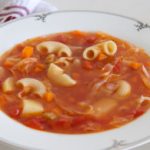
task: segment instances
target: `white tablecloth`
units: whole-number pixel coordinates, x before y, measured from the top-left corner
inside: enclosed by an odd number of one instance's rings
[[[150,24],[150,0],[45,0],[54,4],[60,10],[97,10],[111,12],[124,15],[127,16],[129,16]],[[0,150],[22,150],[20,149],[16,149],[1,143],[0,146]],[[133,149],[135,150],[150,150],[150,144],[147,144],[141,147]]]

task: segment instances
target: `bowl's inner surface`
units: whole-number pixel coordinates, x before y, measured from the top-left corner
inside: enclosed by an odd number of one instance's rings
[[[149,90],[150,86],[149,73],[149,62],[150,58],[143,50],[124,41],[100,32],[92,32],[72,31],[70,32],[53,34],[30,39],[13,47],[13,48],[1,56],[0,64],[2,85],[1,94],[1,108],[7,115],[25,125],[32,128],[45,131],[52,132],[72,134],[88,133],[99,132],[119,127],[135,119],[145,113],[149,109],[149,105],[150,94]]]

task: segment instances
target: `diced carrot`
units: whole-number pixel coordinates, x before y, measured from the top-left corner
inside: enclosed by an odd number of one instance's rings
[[[134,69],[139,69],[137,68],[141,67],[141,63],[135,62],[131,62],[129,65],[130,67]]]
[[[43,69],[45,68],[44,64],[39,63],[38,65],[37,63],[37,67],[38,67],[42,69]]]
[[[51,92],[47,92],[44,94],[44,98],[47,102],[51,102],[53,100],[55,95],[53,95],[55,94]]]
[[[26,46],[22,51],[22,58],[28,58],[32,56],[33,54],[33,50],[34,48],[30,46]]]
[[[43,71],[45,67],[43,64],[37,64],[37,65],[34,70],[34,72],[38,72],[36,73]]]
[[[35,71],[37,73],[42,71],[42,69],[37,67],[34,69],[34,73]]]
[[[81,74],[74,72],[76,73],[72,73],[73,80],[74,79],[76,79],[74,80],[79,79],[80,75]]]
[[[92,67],[94,67],[90,61],[83,61],[83,68],[90,70],[94,68]]]
[[[147,66],[149,66],[150,68],[150,62],[147,62]]]
[[[14,64],[14,62],[7,60],[6,60],[3,65],[8,68],[11,68]]]
[[[58,114],[58,116],[62,114],[62,112],[60,108],[56,107],[53,109],[52,108],[52,112],[54,112],[57,116]]]
[[[99,62],[100,61],[106,59],[107,57],[104,53],[100,53],[98,57]]]
[[[81,37],[85,36],[87,34],[84,32],[79,31],[81,30],[76,30],[71,33],[76,36]]]

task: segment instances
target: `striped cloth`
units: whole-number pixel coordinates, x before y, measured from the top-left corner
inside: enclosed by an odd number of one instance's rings
[[[57,8],[50,4],[42,0],[0,0],[0,23],[4,23],[17,18],[29,15],[29,14],[34,13],[46,11],[56,11],[57,9]]]

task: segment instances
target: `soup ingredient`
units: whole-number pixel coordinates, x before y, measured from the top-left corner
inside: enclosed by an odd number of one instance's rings
[[[56,54],[60,57],[62,56],[66,56],[70,57],[72,54],[72,52],[70,48],[66,45],[62,43],[53,41],[46,41],[48,42],[43,42],[38,45],[37,46],[38,52],[39,50],[42,54],[42,52],[47,53],[58,53]]]
[[[131,88],[130,84],[126,81],[124,80],[120,80],[118,83],[118,88],[115,93],[116,94],[119,96],[123,97],[128,96],[129,96],[129,95],[131,92]]]
[[[43,112],[44,110],[43,105],[42,107],[42,103],[41,105],[40,103],[33,100],[28,99],[24,99],[23,102],[23,106],[22,115],[28,115],[35,114],[35,115]]]
[[[52,63],[51,63],[48,69],[48,78],[53,82],[58,85],[66,87],[74,86],[76,83],[76,81],[72,79],[69,75],[65,74],[63,69],[62,69],[56,65]]]
[[[33,71],[37,66],[39,63],[38,64],[38,59],[34,57],[29,57],[31,58],[26,58],[21,60],[17,63],[11,68],[11,72],[16,76],[18,76],[18,72],[25,76],[26,76],[33,73]]]
[[[13,77],[9,77],[3,82],[2,86],[3,92],[11,92],[15,90],[15,81]]]
[[[93,115],[98,116],[96,117],[101,117],[108,114],[110,112],[117,106],[117,101],[113,99],[107,98],[103,98],[98,100],[93,104],[93,108],[94,112],[93,110]]]
[[[107,58],[107,57],[104,53],[100,53],[98,57],[98,60],[101,61]]]
[[[26,46],[22,51],[22,58],[28,58],[32,56],[33,54],[33,52],[34,48],[30,46]]]
[[[55,97],[54,93],[50,92],[46,92],[44,95],[44,99],[48,102],[51,102],[54,98]]]
[[[102,43],[101,44],[100,46],[102,50],[106,55],[111,56],[115,55],[115,54],[117,51],[117,46],[115,42],[110,40],[111,41],[107,41]]]
[[[87,60],[91,60],[90,61],[94,60],[98,57],[101,52],[102,54],[102,52],[108,56],[114,56],[117,51],[117,46],[115,42],[111,41],[104,41],[106,42],[102,42],[92,46],[86,48],[83,53],[83,58]]]
[[[44,84],[40,81],[36,79],[32,78],[25,78],[21,79],[17,81],[17,85],[22,85],[24,89],[25,88],[28,87],[31,89],[32,93],[39,95],[40,97],[44,97],[43,96],[46,92],[46,88]]]

